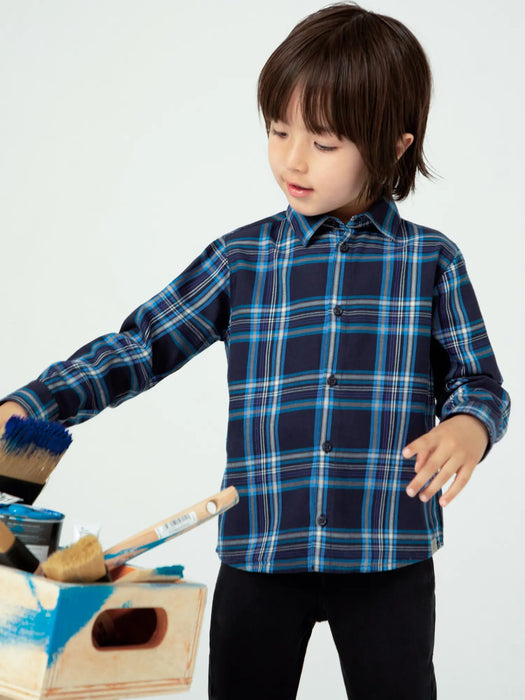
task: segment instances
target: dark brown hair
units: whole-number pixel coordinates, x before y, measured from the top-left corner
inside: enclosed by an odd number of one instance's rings
[[[299,87],[301,111],[306,127],[315,134],[325,130],[353,141],[359,149],[369,173],[369,177],[360,196],[365,200],[376,199],[382,195],[400,200],[406,198],[414,188],[417,170],[427,177],[432,177],[423,152],[423,143],[430,101],[432,82],[430,67],[424,51],[415,36],[401,22],[386,16],[367,11],[354,3],[339,3],[320,10],[301,21],[268,59],[259,76],[258,91],[258,104],[268,131],[271,121],[285,120],[288,104],[294,89]],[[415,140],[401,158],[397,158],[396,145],[402,133],[412,133]]]

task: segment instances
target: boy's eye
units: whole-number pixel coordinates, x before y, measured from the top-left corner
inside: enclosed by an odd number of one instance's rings
[[[272,127],[271,130],[271,134],[276,136],[280,138],[283,138],[287,136],[286,132],[281,131],[277,129],[274,127]]]
[[[330,146],[324,145],[318,142],[315,142],[315,145],[318,150],[325,152],[330,152],[336,150],[337,146]]]

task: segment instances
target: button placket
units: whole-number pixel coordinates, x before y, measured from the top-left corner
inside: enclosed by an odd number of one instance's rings
[[[335,373],[337,369],[338,346],[343,324],[339,319],[344,315],[344,307],[338,302],[341,297],[343,287],[342,283],[345,267],[345,258],[342,254],[350,251],[350,245],[343,238],[349,234],[347,228],[339,230],[341,234],[331,257],[333,268],[330,272],[332,278],[331,303],[327,308],[327,314],[333,316],[327,318],[327,332],[322,341],[327,344],[323,348],[324,365],[325,369],[324,380],[323,401],[322,432],[318,435],[319,443],[319,458],[317,470],[319,477],[319,481],[316,487],[315,508],[312,513],[312,526],[316,530],[312,532],[313,556],[314,562],[311,570],[319,570],[324,545],[323,535],[320,530],[327,525],[327,517],[325,512],[326,504],[326,492],[332,469],[333,454],[334,446],[330,440],[333,402],[332,396],[334,387],[338,384],[338,379]]]
[[[337,385],[337,380],[336,376],[332,373],[327,377],[326,382],[329,387],[333,387]],[[339,317],[343,316],[343,309],[338,303],[332,309],[334,316]],[[332,451],[333,447],[332,443],[329,441],[325,441],[322,445],[323,451],[327,454]],[[339,245],[339,250],[346,252],[349,247],[349,243],[344,242]]]

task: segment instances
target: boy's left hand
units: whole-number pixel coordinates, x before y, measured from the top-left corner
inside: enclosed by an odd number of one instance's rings
[[[439,501],[440,505],[444,506],[451,502],[468,482],[476,466],[483,456],[488,443],[488,432],[482,422],[475,417],[465,414],[458,414],[447,419],[427,433],[405,446],[402,453],[405,458],[409,458],[417,454],[415,469],[417,475],[406,488],[408,496],[415,496],[418,492],[421,500],[426,501],[439,491],[450,478],[455,475],[454,481]],[[423,486],[434,477],[430,484],[422,491]]]

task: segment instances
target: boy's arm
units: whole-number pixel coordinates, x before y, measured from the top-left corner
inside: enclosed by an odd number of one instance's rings
[[[455,475],[453,483],[440,499],[440,505],[445,506],[459,493],[469,480],[476,466],[487,454],[492,444],[500,439],[506,431],[510,407],[510,398],[502,386],[502,381],[473,289],[469,280],[462,255],[459,251],[442,273],[436,286],[434,299],[432,349],[431,357],[436,401],[436,412],[441,421],[439,425],[410,443],[403,449],[403,457],[410,458],[417,454],[415,465],[416,476],[407,487],[408,496],[415,496],[418,492],[421,500],[426,501],[441,489],[450,478]],[[430,485],[422,489],[431,480]]]
[[[97,414],[108,406],[115,406],[151,387],[215,341],[226,336],[229,323],[229,272],[224,239],[219,239],[213,243],[176,279],[157,295],[141,306],[126,319],[119,332],[105,335],[84,346],[67,360],[53,364],[42,373],[39,378],[4,398],[4,413],[12,409],[8,406],[13,402],[34,418],[59,421],[67,426],[79,423]]]

